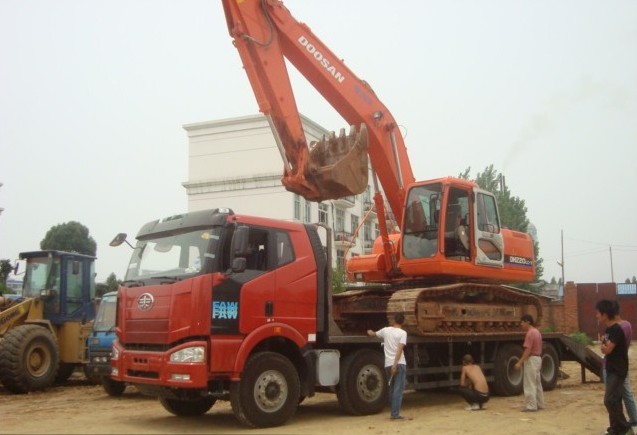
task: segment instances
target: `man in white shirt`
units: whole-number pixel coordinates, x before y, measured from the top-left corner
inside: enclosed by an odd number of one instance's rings
[[[407,342],[407,333],[402,328],[404,321],[404,316],[401,312],[395,315],[392,326],[384,327],[378,331],[368,330],[367,334],[372,337],[382,338],[385,357],[385,369],[389,382],[389,395],[391,414],[391,420],[399,420],[404,418],[400,415],[400,411],[406,379],[406,362],[404,354],[404,348]]]

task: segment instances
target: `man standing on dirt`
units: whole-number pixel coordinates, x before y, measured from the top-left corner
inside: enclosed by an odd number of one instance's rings
[[[618,305],[612,301],[604,299],[597,302],[596,307],[596,316],[599,323],[606,327],[604,336],[602,337],[601,351],[605,358],[606,378],[605,385],[604,404],[608,413],[610,426],[607,430],[607,435],[615,435],[634,434],[623,412],[622,399],[624,392],[624,382],[628,372],[628,349],[624,332],[618,321],[617,314]]]
[[[523,387],[526,405],[521,412],[534,412],[545,407],[543,391],[541,381],[541,370],[542,360],[541,356],[542,350],[542,337],[540,332],[534,325],[533,316],[526,314],[521,317],[521,326],[526,333],[523,345],[524,351],[518,362],[515,365],[515,369],[519,370],[523,367]]]
[[[404,418],[400,415],[400,411],[406,378],[406,360],[404,354],[404,348],[407,342],[407,333],[402,328],[404,321],[404,316],[401,312],[395,315],[392,326],[384,327],[378,331],[368,330],[367,334],[372,337],[382,338],[385,357],[385,369],[389,382],[389,395],[391,415],[391,420],[399,420]]]

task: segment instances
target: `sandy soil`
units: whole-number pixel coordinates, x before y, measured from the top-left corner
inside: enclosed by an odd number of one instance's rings
[[[100,386],[88,385],[80,375],[74,375],[67,385],[25,395],[11,395],[0,386],[0,434],[129,434],[226,433],[279,434],[344,434],[352,435],[373,434],[465,434],[469,433],[502,435],[509,434],[603,434],[608,424],[607,414],[603,405],[603,386],[597,377],[587,371],[587,383],[581,383],[579,363],[563,362],[562,370],[570,377],[559,381],[557,388],[545,394],[547,409],[534,413],[522,413],[523,397],[492,397],[484,411],[464,411],[465,403],[456,395],[439,392],[409,392],[405,394],[402,413],[408,419],[401,421],[390,421],[388,408],[382,414],[359,417],[349,416],[340,411],[335,395],[320,394],[303,402],[293,419],[284,426],[270,429],[249,429],[239,424],[234,418],[228,402],[218,401],[206,415],[195,418],[180,418],[167,413],[156,399],[143,396],[130,386],[120,398],[112,398],[105,394]],[[633,385],[637,385],[637,356],[631,353],[631,379]]]

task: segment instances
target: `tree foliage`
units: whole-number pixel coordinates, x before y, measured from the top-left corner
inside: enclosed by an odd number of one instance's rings
[[[501,221],[501,225],[510,229],[527,233],[529,225],[529,220],[527,217],[527,208],[523,199],[513,195],[509,189],[503,181],[504,176],[494,169],[493,165],[489,165],[483,172],[478,172],[474,180],[481,188],[494,194],[496,198]],[[534,251],[536,262],[536,280],[539,280],[543,274],[543,259],[539,257],[539,244],[534,240]],[[469,167],[463,173],[459,174],[459,178],[470,179],[471,168]]]
[[[89,229],[77,221],[71,221],[66,223],[55,225],[47,232],[44,238],[40,243],[41,250],[59,250],[95,256],[97,247],[95,240],[89,234]]]
[[[120,284],[121,284],[121,280],[118,280],[115,274],[116,273],[111,273],[107,278],[105,283],[107,288],[106,292],[108,292],[117,291]]]
[[[9,291],[6,285],[8,278],[9,274],[13,271],[13,267],[10,260],[6,259],[0,261],[0,295]]]

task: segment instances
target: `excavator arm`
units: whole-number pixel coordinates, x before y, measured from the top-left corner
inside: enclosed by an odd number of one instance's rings
[[[368,154],[374,172],[382,186],[389,205],[397,221],[402,222],[402,209],[406,186],[414,182],[414,177],[398,125],[389,111],[379,100],[369,85],[354,74],[307,26],[295,20],[282,2],[277,0],[222,0],[229,31],[238,50],[261,111],[268,118],[284,162],[284,175],[282,181],[286,188],[310,200],[319,201],[361,193],[368,184]],[[349,136],[342,130],[338,137],[334,134],[316,143],[307,144],[289,77],[285,59],[289,61],[352,127]],[[378,207],[380,195],[375,200]]]

